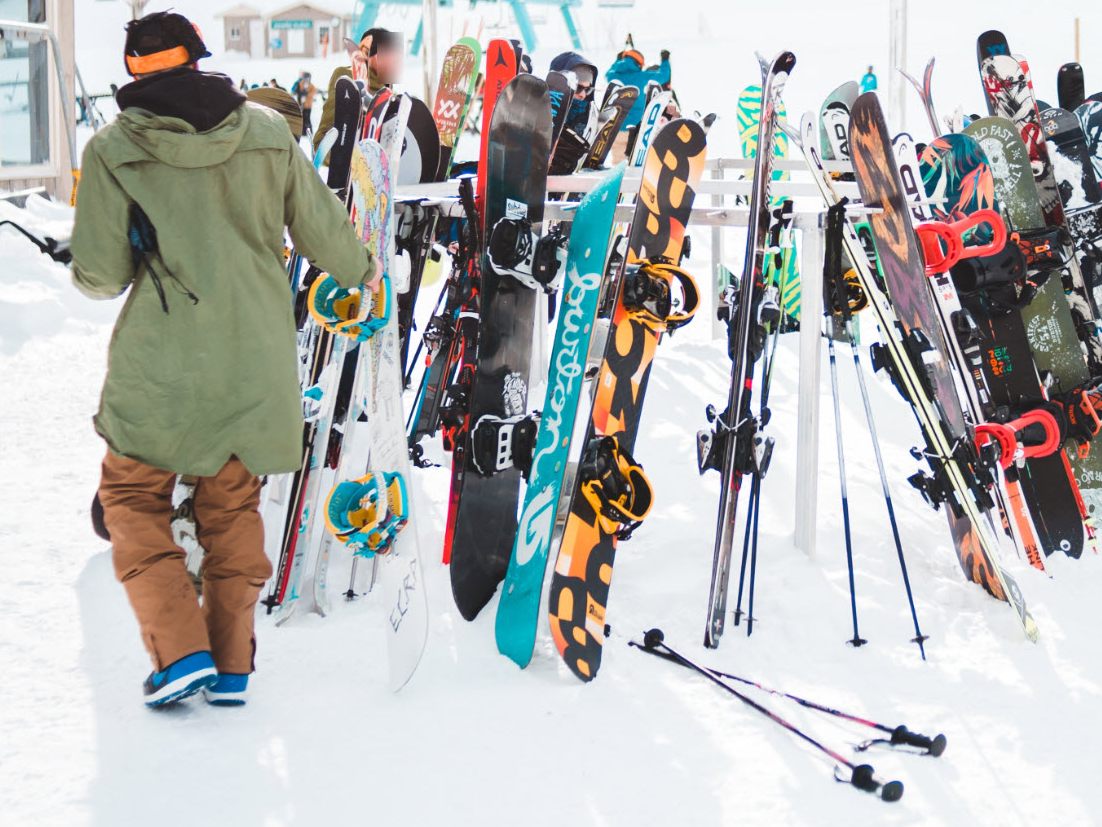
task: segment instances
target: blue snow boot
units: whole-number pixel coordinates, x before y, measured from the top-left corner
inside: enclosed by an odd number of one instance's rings
[[[249,674],[231,674],[223,673],[218,675],[217,681],[204,689],[204,696],[209,704],[219,706],[240,706],[246,703]]]
[[[144,683],[145,702],[148,707],[155,708],[169,705],[195,694],[202,689],[215,683],[219,677],[211,655],[209,651],[199,651],[184,657],[171,664],[164,670],[151,673]]]

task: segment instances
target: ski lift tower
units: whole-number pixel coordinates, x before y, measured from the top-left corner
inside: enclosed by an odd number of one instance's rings
[[[508,5],[512,11],[527,51],[533,52],[539,42],[527,7],[536,5],[555,6],[559,8],[574,48],[582,49],[580,36],[571,9],[581,7],[583,0],[492,0]],[[362,32],[372,27],[383,5],[419,5],[430,7],[435,1],[438,7],[454,7],[454,0],[356,0],[352,17],[356,22],[355,30]],[[411,53],[415,55],[419,53],[425,35],[423,18],[411,43]],[[471,0],[471,9],[478,5],[478,0]]]

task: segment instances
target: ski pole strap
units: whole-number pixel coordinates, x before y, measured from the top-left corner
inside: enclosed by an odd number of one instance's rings
[[[844,321],[848,322],[852,315],[868,307],[869,300],[856,271],[852,266],[846,268],[843,252],[844,239],[845,211],[849,200],[843,197],[839,202],[828,207],[824,240],[824,299],[827,313],[842,316]]]
[[[647,515],[653,503],[653,490],[641,467],[628,452],[621,447],[617,436],[594,437],[587,447],[579,467],[581,493],[595,512],[601,530],[622,540],[627,540]]]
[[[948,271],[958,262],[964,259],[992,255],[1003,249],[1007,239],[1007,231],[1001,216],[992,209],[979,210],[956,222],[931,221],[918,225],[915,229],[924,254],[926,275],[936,275]],[[965,247],[965,234],[985,225],[991,228],[992,237],[989,243]]]

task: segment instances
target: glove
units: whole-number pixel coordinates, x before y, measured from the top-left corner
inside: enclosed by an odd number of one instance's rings
[[[575,173],[579,165],[589,152],[590,147],[589,143],[572,129],[565,129],[562,133],[557,144],[549,169],[551,175],[567,175]]]
[[[670,59],[670,54],[669,50],[662,50],[660,53],[660,57],[662,62],[668,62]]]

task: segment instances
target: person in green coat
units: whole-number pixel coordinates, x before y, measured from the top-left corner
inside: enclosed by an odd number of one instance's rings
[[[107,375],[94,425],[107,444],[99,493],[117,574],[134,609],[154,670],[145,683],[146,704],[160,706],[204,689],[212,703],[242,703],[255,652],[253,617],[259,593],[270,573],[259,512],[260,476],[299,468],[303,419],[292,303],[283,257],[285,227],[298,250],[346,288],[377,285],[377,263],[360,243],[341,204],[320,179],[279,114],[247,101],[226,76],[198,72],[196,60],[209,55],[196,29],[182,15],[158,12],[128,24],[124,62],[135,80],[118,90],[119,118],[93,136],[84,150],[72,243],[74,285],[91,299],[126,297],[110,343]],[[198,477],[194,500],[199,542],[205,549],[201,608],[170,527],[172,492],[177,474]]]

